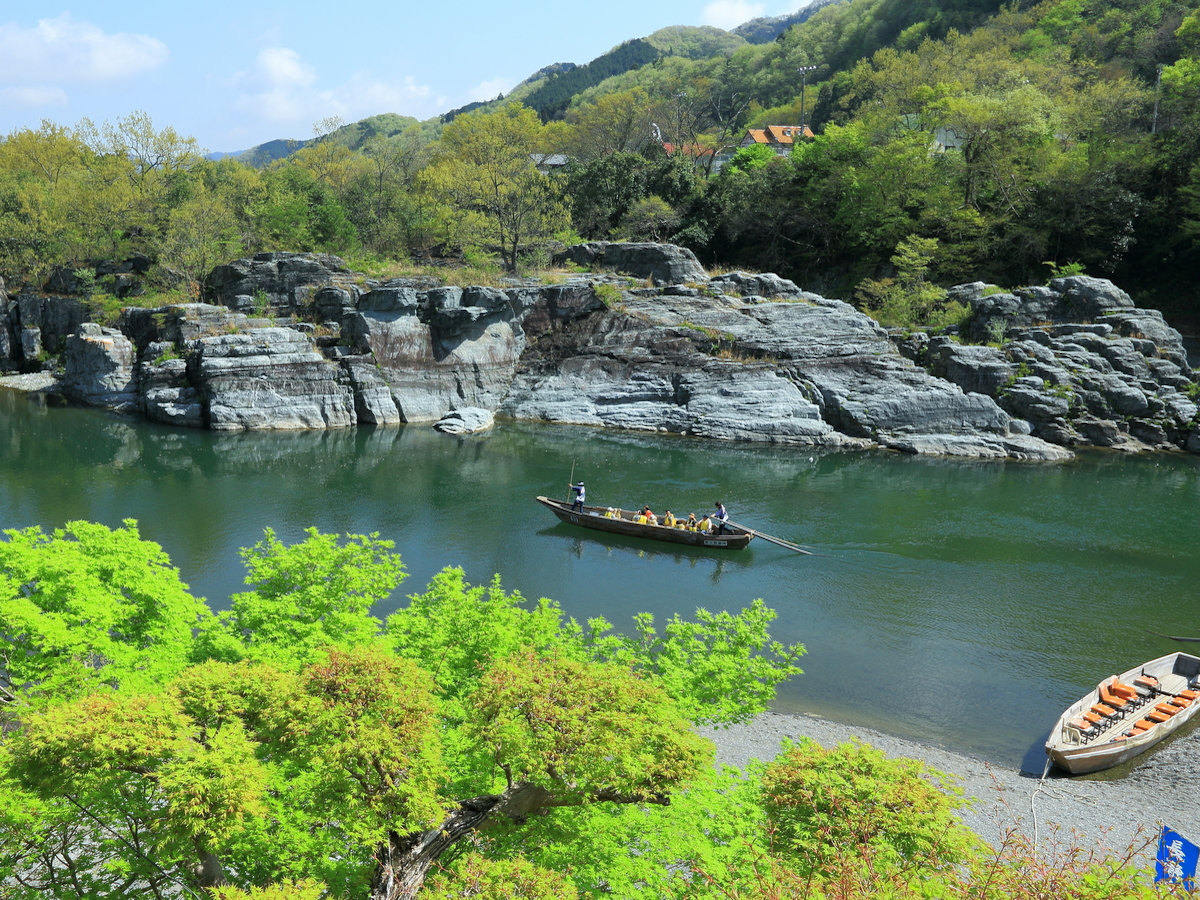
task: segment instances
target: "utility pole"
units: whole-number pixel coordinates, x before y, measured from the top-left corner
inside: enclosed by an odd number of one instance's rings
[[[819,66],[813,65],[803,66],[797,68],[802,77],[801,108],[801,119],[800,123],[801,137],[803,136],[806,120],[805,95],[806,87],[806,79],[808,73],[816,70]]]

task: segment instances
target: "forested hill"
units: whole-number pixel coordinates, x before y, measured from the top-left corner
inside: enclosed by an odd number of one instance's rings
[[[693,249],[704,263],[775,272],[821,294],[846,298],[893,324],[926,324],[951,317],[939,289],[977,279],[1003,287],[1043,282],[1050,274],[1077,272],[1111,278],[1147,305],[1200,324],[1194,293],[1200,261],[1200,0],[837,0],[762,44],[716,29],[671,28],[629,41],[588,65],[548,64],[504,98],[425,123],[387,113],[322,133],[262,169],[229,158],[196,165],[194,146],[169,129],[154,135],[144,115],[92,130],[51,125],[10,136],[0,146],[0,275],[12,283],[35,280],[52,267],[140,253],[159,263],[162,283],[199,282],[205,266],[262,249],[322,250],[377,259],[425,256],[435,248],[477,258],[495,255],[511,266],[538,258],[553,241],[619,239],[671,241]],[[497,198],[484,197],[476,172],[500,159],[508,159],[493,181],[506,199],[539,201],[515,238]],[[802,123],[816,134],[779,156],[766,146],[738,150],[747,130]],[[137,147],[166,145],[170,153],[139,162]],[[548,179],[529,176],[534,160],[555,160]],[[96,163],[135,169],[124,181]]]

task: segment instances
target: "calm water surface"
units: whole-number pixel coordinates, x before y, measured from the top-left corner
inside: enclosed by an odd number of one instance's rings
[[[601,614],[623,628],[637,611],[690,615],[696,607],[735,609],[760,596],[778,611],[777,637],[806,644],[805,673],[781,689],[777,709],[814,713],[1041,771],[1041,742],[1062,709],[1101,678],[1162,653],[1189,648],[1150,633],[1200,636],[1200,458],[1179,455],[1144,458],[1091,453],[1065,465],[955,461],[884,454],[825,454],[543,426],[502,424],[486,435],[460,439],[419,427],[322,433],[217,435],[122,420],[97,411],[48,407],[24,394],[0,389],[0,527],[55,526],[80,517],[113,525],[128,517],[165,548],[194,592],[223,607],[245,576],[236,550],[258,540],[268,525],[289,541],[313,525],[324,531],[376,532],[395,541],[411,576],[378,614],[386,614],[445,565],[460,565],[474,583],[500,573],[506,589],[553,598],[578,619]],[[560,523],[532,500],[537,493],[562,496],[573,466],[575,478],[586,478],[591,503],[703,513],[722,498],[736,521],[811,547],[817,555],[800,556],[760,541],[744,552],[723,556],[586,532]]]

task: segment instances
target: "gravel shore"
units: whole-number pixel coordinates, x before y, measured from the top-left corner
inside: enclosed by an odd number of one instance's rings
[[[1040,843],[1077,841],[1084,848],[1100,847],[1122,852],[1132,844],[1149,845],[1141,854],[1144,863],[1152,864],[1158,832],[1164,824],[1193,842],[1200,843],[1200,730],[1195,730],[1145,754],[1124,777],[1103,776],[1065,777],[1053,772],[1045,779],[940,748],[811,716],[766,713],[747,725],[712,730],[708,736],[716,742],[718,763],[741,766],[751,759],[770,760],[777,754],[782,739],[808,737],[827,747],[858,738],[891,756],[917,758],[936,769],[956,776],[966,795],[975,801],[971,809],[960,812],[964,823],[995,847],[1015,827]]]
[[[0,387],[33,392],[45,390],[53,386],[57,381],[49,373],[38,373],[0,376]]]

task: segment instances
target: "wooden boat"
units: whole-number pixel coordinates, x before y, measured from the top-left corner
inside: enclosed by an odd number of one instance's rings
[[[550,509],[561,520],[570,524],[605,532],[705,548],[734,550],[745,548],[754,536],[748,533],[724,534],[710,534],[659,525],[642,524],[634,521],[636,513],[624,510],[615,510],[616,517],[608,517],[608,507],[584,506],[582,513],[574,510],[569,502],[538,496],[536,500]]]
[[[1064,712],[1051,732],[1044,749],[1054,764],[1072,774],[1095,772],[1132,759],[1179,730],[1200,710],[1200,658],[1179,651],[1156,659],[1105,680]]]

